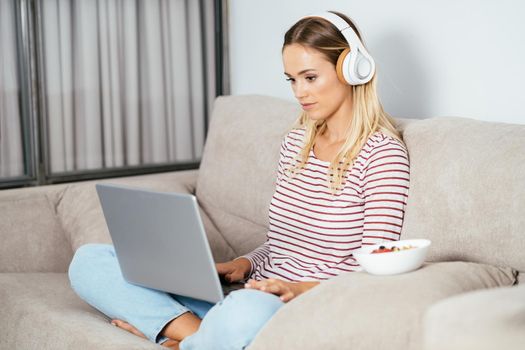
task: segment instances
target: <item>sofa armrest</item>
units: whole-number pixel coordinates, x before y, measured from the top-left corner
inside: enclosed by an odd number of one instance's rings
[[[66,272],[74,250],[83,244],[92,242],[111,243],[95,189],[95,184],[100,182],[124,184],[163,191],[195,194],[198,170],[181,171],[83,182],[6,190],[0,191],[0,266],[0,272]],[[212,225],[206,216],[205,220],[208,226]]]
[[[499,268],[488,265],[460,262],[443,262],[424,265],[421,269],[408,273],[390,276],[376,276],[361,272],[345,273],[322,283],[284,305],[260,331],[248,348],[249,350],[280,349],[294,350],[335,349],[349,349],[372,350],[382,349],[397,350],[421,350],[421,320],[427,307],[445,298],[478,289],[512,285],[515,281],[515,271],[509,268]]]
[[[4,190],[0,191],[0,272],[65,272],[72,256],[72,252],[56,214],[56,204],[65,188],[61,185]]]
[[[445,299],[431,306],[426,312],[423,323],[424,350],[455,350],[472,349],[481,350],[504,349],[522,349],[525,341],[525,285],[516,286],[471,292]]]

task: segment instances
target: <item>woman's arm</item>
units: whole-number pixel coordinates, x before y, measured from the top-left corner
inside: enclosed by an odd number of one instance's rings
[[[374,147],[364,165],[362,175],[362,184],[364,199],[364,223],[362,241],[362,245],[378,244],[387,241],[395,241],[400,239],[401,232],[408,195],[410,175],[409,158],[405,147],[398,142],[387,138]]]
[[[242,258],[246,259],[251,263],[251,267],[247,276],[251,276],[254,271],[255,268],[267,258],[270,253],[270,249],[268,241],[267,241],[261,245],[251,252],[247,254],[240,256],[232,261],[235,261]]]

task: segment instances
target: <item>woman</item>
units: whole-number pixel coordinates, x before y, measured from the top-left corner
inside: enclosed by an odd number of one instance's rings
[[[172,348],[189,349],[241,349],[248,345],[260,329],[281,306],[325,280],[344,272],[356,271],[360,269],[351,252],[363,245],[399,240],[409,183],[409,164],[407,151],[389,116],[384,112],[376,94],[375,64],[358,38],[359,34],[353,23],[344,15],[333,12],[302,18],[286,32],[282,53],[285,74],[304,112],[282,142],[275,191],[270,204],[270,225],[266,242],[252,252],[229,262],[216,264],[218,273],[228,281],[247,281],[244,289],[232,293],[216,305],[193,299],[164,293],[128,284],[122,278],[112,247],[108,245],[85,245],[76,252],[69,271],[72,286],[83,299],[113,319],[113,324],[135,334]]]

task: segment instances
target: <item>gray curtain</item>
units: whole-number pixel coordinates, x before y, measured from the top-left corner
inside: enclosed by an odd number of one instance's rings
[[[213,1],[170,0],[44,0],[37,3],[41,12],[41,28],[36,28],[42,41],[41,66],[41,86],[44,96],[42,115],[46,146],[46,157],[51,173],[71,172],[94,169],[167,163],[198,160],[201,156],[204,140],[205,115],[211,108],[215,91]],[[18,60],[15,0],[0,0],[0,177],[14,177],[24,175],[24,157]],[[202,27],[205,31],[206,42],[202,42]],[[202,55],[205,46],[208,56]],[[204,15],[204,27],[200,16]]]
[[[207,102],[204,97],[203,46],[198,1],[185,0],[150,0],[144,1],[110,0],[89,1],[45,0],[42,4],[42,27],[45,100],[51,173],[59,172],[195,160],[201,157],[204,140],[204,115]]]
[[[41,42],[40,66],[41,70],[39,85],[43,94],[41,117],[46,148],[44,153],[51,173],[73,172],[82,170],[169,163],[198,160],[202,155],[205,115],[211,108],[215,91],[213,1],[179,0],[43,0],[36,3],[41,15],[41,26],[36,29]],[[0,178],[24,176],[24,157],[19,75],[15,0],[0,0]],[[206,42],[202,42],[204,26]],[[201,14],[206,18],[202,27]],[[204,46],[208,55],[203,55]],[[208,85],[204,83],[206,74]]]
[[[0,0],[0,177],[14,177],[24,175],[23,145],[21,129],[21,112],[19,104],[19,96],[20,88],[17,74],[18,70],[17,43],[16,39],[15,6],[14,0]]]

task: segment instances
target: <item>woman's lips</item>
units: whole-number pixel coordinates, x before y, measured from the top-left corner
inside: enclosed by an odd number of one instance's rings
[[[313,108],[316,103],[305,103],[303,104],[302,102],[301,106],[302,105],[303,110],[308,110]]]

